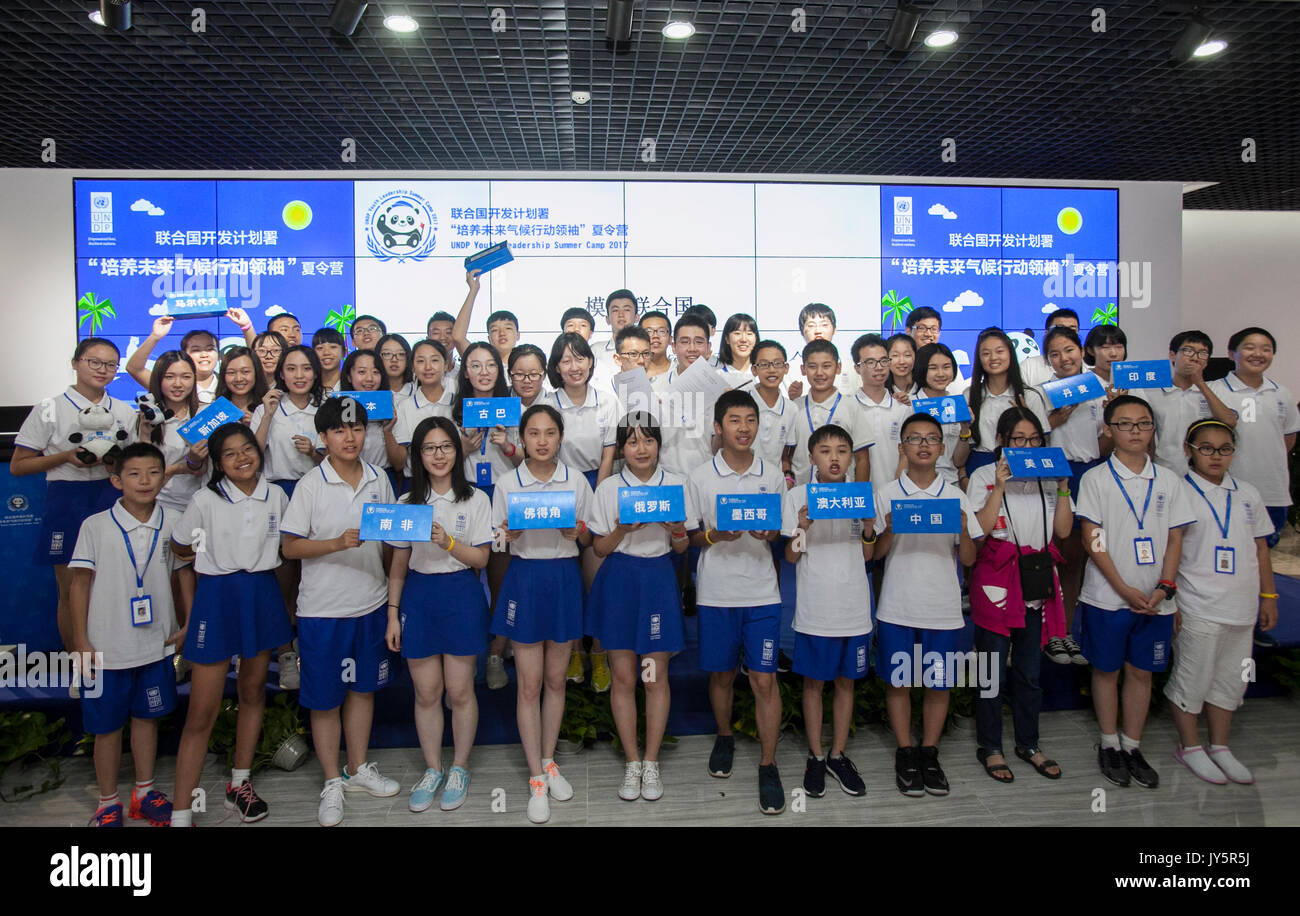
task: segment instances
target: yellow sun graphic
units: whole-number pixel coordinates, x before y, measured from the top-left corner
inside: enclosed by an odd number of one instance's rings
[[[1078,209],[1074,207],[1065,207],[1058,212],[1057,219],[1057,225],[1063,233],[1070,235],[1076,234],[1082,227],[1083,219],[1082,215]]]
[[[312,208],[305,201],[299,200],[292,200],[285,205],[282,212],[282,220],[288,228],[296,230],[303,230],[311,223],[313,216]]]

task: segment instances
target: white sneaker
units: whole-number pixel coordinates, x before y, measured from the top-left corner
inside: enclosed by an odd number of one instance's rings
[[[662,797],[664,790],[660,775],[658,761],[647,761],[642,762],[641,785],[641,797],[648,801],[653,801]]]
[[[618,792],[620,798],[626,801],[633,801],[640,797],[642,777],[642,763],[638,761],[628,761],[625,766],[625,775]]]
[[[1255,781],[1252,772],[1238,761],[1228,748],[1224,746],[1219,748],[1210,748],[1208,752],[1210,758],[1228,780],[1240,784],[1251,784]]]
[[[395,780],[382,776],[373,762],[366,762],[353,774],[348,774],[346,765],[343,770],[343,780],[345,789],[352,792],[363,791],[380,798],[395,796],[400,790],[400,784]]]
[[[278,658],[279,672],[279,687],[283,690],[298,690],[300,686],[299,657],[298,653],[291,650],[280,654]]]
[[[342,778],[335,778],[327,781],[320,795],[321,800],[318,810],[318,821],[321,826],[328,827],[336,826],[343,819],[344,807],[344,784]]]
[[[542,776],[530,778],[529,783],[529,799],[527,807],[527,814],[530,821],[536,824],[542,824],[548,822],[550,815],[549,802],[547,797],[548,787],[548,781],[544,773]]]
[[[550,797],[558,801],[567,801],[573,798],[574,791],[571,785],[561,773],[558,767],[553,760],[543,760],[543,773],[547,780]]]
[[[486,684],[489,689],[496,690],[506,687],[508,683],[508,678],[502,657],[497,655],[490,655],[487,660],[486,675]]]
[[[1175,749],[1174,758],[1199,778],[1211,784],[1220,785],[1226,784],[1227,780],[1223,773],[1206,752],[1204,746],[1197,746],[1190,748],[1179,747]]]

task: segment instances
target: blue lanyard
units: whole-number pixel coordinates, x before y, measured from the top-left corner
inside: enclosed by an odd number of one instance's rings
[[[1218,514],[1205,492],[1194,482],[1190,474],[1186,474],[1185,478],[1192,487],[1207,503],[1224,540],[1227,540],[1231,511],[1231,492],[1227,491],[1224,519],[1220,521]]]
[[[1136,520],[1140,532],[1144,527],[1144,522],[1150,503],[1154,482],[1154,477],[1148,480],[1148,487],[1141,516],[1139,516],[1133,502],[1129,496],[1119,475],[1115,470],[1112,459],[1108,458],[1107,463],[1118,487]]]
[[[810,407],[811,399],[811,393],[805,398],[805,411],[810,433],[815,432],[817,427],[814,426],[811,417]],[[837,393],[835,400],[831,407],[825,424],[828,425],[832,422],[834,414],[842,397],[842,393]]]
[[[117,520],[113,518],[114,523],[122,533],[128,554],[131,561],[137,584],[137,598],[144,595],[144,585],[143,576],[147,572],[156,548],[161,528],[155,529],[148,556],[142,571],[138,566],[129,535]]]

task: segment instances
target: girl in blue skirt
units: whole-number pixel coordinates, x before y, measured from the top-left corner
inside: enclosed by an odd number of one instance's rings
[[[174,826],[190,826],[192,812],[187,805],[199,780],[212,729],[221,704],[231,656],[239,656],[238,711],[234,765],[226,791],[226,809],[238,810],[243,821],[258,821],[268,814],[268,805],[254,792],[249,776],[263,720],[270,651],[292,639],[289,620],[274,571],[280,564],[280,523],[289,499],[281,488],[262,477],[263,452],[253,432],[240,422],[220,426],[207,441],[213,469],[209,484],[197,492],[172,532],[173,550],[180,559],[193,558],[198,582],[192,611],[184,631],[184,657],[193,665],[189,707],[177,755]]]
[[[670,654],[684,648],[682,610],[671,556],[684,553],[689,543],[685,522],[624,523],[620,520],[618,490],[625,487],[681,487],[685,493],[684,478],[658,468],[661,431],[650,414],[636,413],[627,415],[618,427],[616,444],[626,467],[601,483],[596,490],[591,518],[595,554],[605,559],[597,573],[589,597],[588,631],[600,639],[610,654],[613,674],[611,705],[626,759],[625,776],[618,795],[628,801],[641,797],[653,802],[664,794],[657,761],[670,706],[668,667]],[[638,755],[636,689],[639,656],[646,672],[646,742],[644,762]]]
[[[410,489],[399,501],[434,507],[430,541],[386,541],[394,550],[389,579],[387,642],[390,651],[400,651],[407,662],[415,690],[415,723],[427,769],[412,790],[408,808],[413,812],[427,811],[442,788],[441,810],[453,810],[465,803],[470,775],[467,766],[477,729],[478,709],[474,687],[475,662],[487,639],[488,605],[477,573],[486,566],[491,549],[491,504],[486,494],[467,481],[459,432],[455,424],[446,417],[423,418],[413,431]],[[444,689],[450,701],[455,745],[453,763],[445,778],[441,763],[444,722],[442,697]]]

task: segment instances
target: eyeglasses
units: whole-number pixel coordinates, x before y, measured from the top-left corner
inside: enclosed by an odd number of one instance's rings
[[[450,441],[442,443],[430,443],[422,445],[421,452],[424,455],[447,455],[454,454],[455,448],[455,443]]]
[[[372,324],[358,326],[354,325],[352,329],[352,333],[379,333],[383,330],[378,325]]]
[[[106,369],[113,371],[115,373],[119,370],[120,362],[107,362],[93,358],[84,357],[80,360],[87,365],[92,371],[102,371]]]
[[[779,370],[787,368],[789,362],[776,360],[755,361],[754,366],[760,371],[764,371]]]
[[[256,355],[262,358],[275,358],[280,356],[283,351],[279,348],[259,348],[255,350]]]
[[[405,355],[403,351],[397,350],[399,351],[381,351],[380,358],[385,361],[394,361],[400,359]]]
[[[890,359],[887,357],[883,358],[871,359],[866,359],[856,363],[856,366],[862,368],[873,369],[886,366],[890,364]]]
[[[913,326],[913,331],[915,332],[931,334],[936,334],[940,332],[941,328],[940,324],[928,323],[919,323]]]
[[[472,362],[465,365],[468,372],[479,373],[495,369],[496,367],[495,363]]]
[[[1112,422],[1108,424],[1118,431],[1127,433],[1134,430],[1143,431],[1151,431],[1154,427],[1154,421],[1147,419],[1135,422],[1125,420]]]
[[[1202,360],[1207,361],[1210,357],[1210,351],[1202,348],[1182,347],[1177,352],[1187,359]]]
[[[512,372],[510,375],[511,379],[517,383],[519,382],[530,383],[530,384],[539,382],[544,376],[540,373],[516,373]]]
[[[651,336],[669,336],[669,327],[644,327],[643,329]]]
[[[1230,443],[1217,447],[1211,446],[1207,442],[1193,447],[1195,451],[1204,457],[1211,457],[1216,454],[1223,457],[1229,457],[1235,453],[1235,446]]]
[[[638,361],[648,360],[651,356],[651,351],[647,350],[643,351],[629,351],[617,354],[620,358]]]
[[[1035,435],[1033,436],[1012,436],[1009,440],[1009,445],[1013,447],[1034,447],[1032,448],[1042,447],[1044,443],[1043,437]]]
[[[943,440],[942,436],[934,434],[924,436],[916,435],[908,436],[902,439],[903,443],[910,446],[928,445],[933,446],[941,444]]]

